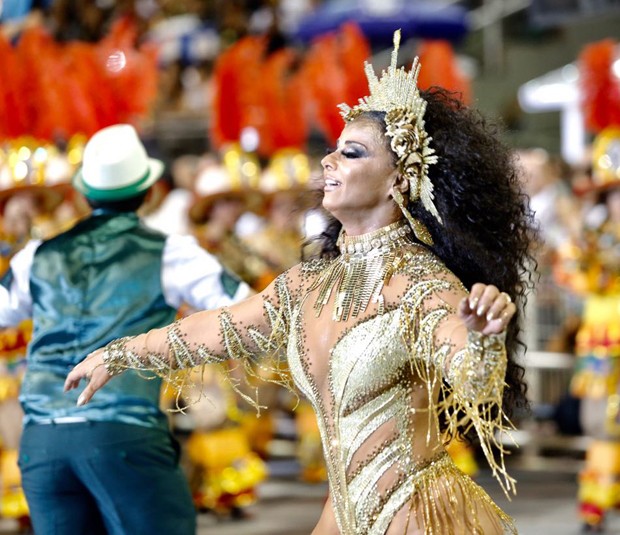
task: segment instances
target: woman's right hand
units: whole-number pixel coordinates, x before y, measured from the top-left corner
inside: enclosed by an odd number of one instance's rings
[[[108,372],[104,364],[103,355],[106,348],[101,348],[91,353],[81,362],[74,367],[67,377],[64,386],[64,391],[66,392],[78,387],[82,379],[86,379],[87,383],[83,391],[78,398],[77,405],[80,406],[86,404],[98,390],[104,386],[112,377]]]
[[[472,287],[469,295],[461,300],[458,310],[458,315],[470,331],[478,331],[485,335],[499,334],[505,330],[517,310],[510,296],[504,292],[500,292],[497,287],[476,282]]]

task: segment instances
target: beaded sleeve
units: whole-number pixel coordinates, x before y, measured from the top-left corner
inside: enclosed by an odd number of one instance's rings
[[[513,427],[502,411],[502,402],[507,364],[507,357],[505,343],[505,331],[499,335],[486,335],[473,331],[468,331],[466,348],[457,351],[449,362],[444,364],[446,383],[450,385],[452,398],[447,404],[445,414],[450,426],[450,431],[454,433],[457,426],[474,427],[480,440],[480,444],[492,470],[507,495],[515,492],[515,480],[507,474],[504,458],[507,451],[501,440],[502,434]]]
[[[213,311],[200,312],[177,321],[163,329],[151,331],[157,339],[165,337],[165,342],[158,344],[154,351],[147,341],[150,334],[122,338],[113,341],[105,347],[103,357],[104,365],[110,375],[116,375],[127,369],[145,370],[165,380],[177,394],[177,405],[179,409],[197,400],[186,397],[197,378],[195,373],[190,377],[192,369],[200,366],[213,365],[219,366],[236,392],[258,410],[262,409],[258,397],[258,389],[251,379],[257,378],[282,385],[293,391],[289,376],[283,372],[284,368],[280,353],[286,342],[288,330],[288,320],[292,303],[283,276],[275,281],[272,293],[266,292],[240,304]]]
[[[473,331],[467,331],[465,336],[445,334],[446,326],[451,320],[454,324],[455,309],[442,299],[433,299],[432,296],[442,292],[453,290],[452,284],[443,279],[419,282],[410,293],[411,299],[406,300],[403,328],[404,335],[410,348],[412,369],[428,384],[429,406],[436,406],[435,413],[448,436],[466,433],[473,427],[480,441],[481,447],[490,466],[505,493],[515,492],[515,480],[507,474],[504,457],[507,452],[500,440],[502,434],[513,427],[502,410],[502,400],[507,363],[505,333],[497,335],[486,335]],[[432,397],[436,390],[440,390],[439,401],[434,404]],[[423,305],[424,301],[431,301],[433,306]]]

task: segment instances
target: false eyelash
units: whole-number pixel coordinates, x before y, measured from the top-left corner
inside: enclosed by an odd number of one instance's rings
[[[335,147],[327,147],[325,150],[325,154],[326,156],[331,154],[337,150],[337,148]]]

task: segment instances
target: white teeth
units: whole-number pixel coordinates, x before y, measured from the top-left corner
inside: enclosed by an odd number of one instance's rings
[[[340,182],[330,179],[326,179],[325,182],[326,185],[329,186],[336,186],[340,185]]]

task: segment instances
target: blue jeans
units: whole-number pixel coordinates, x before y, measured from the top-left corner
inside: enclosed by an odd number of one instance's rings
[[[179,451],[176,442],[167,431],[120,423],[87,422],[82,423],[27,425],[22,435],[19,463],[22,474],[22,482],[36,535],[196,535],[196,515],[187,481],[178,464]]]

